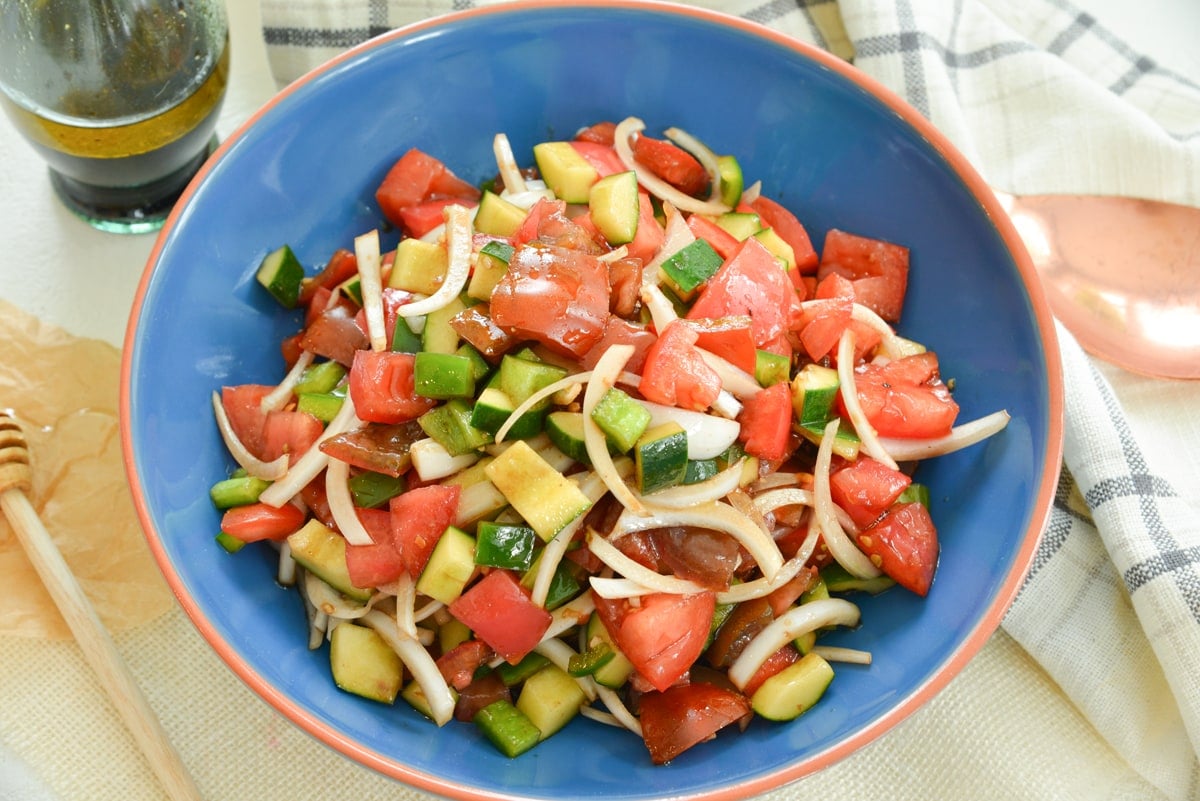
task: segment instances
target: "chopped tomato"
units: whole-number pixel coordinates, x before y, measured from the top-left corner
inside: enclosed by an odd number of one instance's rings
[[[272,461],[286,454],[291,465],[311,448],[324,432],[324,423],[309,413],[293,410],[273,410],[267,414],[263,430],[263,460]]]
[[[808,590],[819,578],[819,571],[814,567],[810,567],[799,572],[796,576],[780,587],[774,590],[766,596],[771,609],[774,616],[778,617],[792,607],[804,592]]]
[[[688,319],[727,317],[733,315],[747,315],[751,317],[756,347],[761,347],[785,333],[799,308],[799,302],[795,288],[770,252],[756,239],[751,237],[740,244],[735,254],[725,262],[708,281],[687,315]]]
[[[516,343],[516,339],[511,333],[497,325],[491,316],[489,307],[485,302],[469,307],[456,315],[450,322],[451,327],[458,333],[460,337],[481,353],[485,359],[494,364],[499,362],[505,353],[509,351]]]
[[[608,262],[609,280],[611,289],[610,312],[617,317],[632,318],[639,308],[643,269],[643,261],[638,258],[627,257]]]
[[[291,503],[276,507],[260,502],[228,509],[222,515],[221,530],[243,542],[252,542],[264,540],[282,540],[298,530],[305,522],[305,513]]]
[[[668,183],[688,195],[697,195],[709,184],[709,176],[698,160],[689,153],[671,142],[652,138],[643,134],[637,137],[632,144],[632,149],[635,160]]]
[[[612,146],[615,140],[615,132],[616,124],[611,121],[601,121],[579,131],[575,137],[575,141],[584,142],[592,142],[604,145]]]
[[[490,704],[498,700],[512,701],[511,691],[497,672],[493,671],[486,673],[475,679],[465,687],[460,689],[454,710],[455,719],[464,722],[471,722],[479,711]]]
[[[427,436],[416,420],[395,424],[384,424],[370,423],[353,430],[332,436],[321,442],[320,449],[333,457],[359,468],[397,477],[408,471],[411,466],[410,450],[413,443]]]
[[[875,522],[896,500],[911,483],[909,476],[868,456],[860,455],[856,460],[845,464],[831,473],[830,488],[833,500],[848,514],[858,527],[863,528]]]
[[[438,401],[415,394],[413,374],[415,359],[412,354],[385,351],[358,350],[355,355],[349,374],[349,394],[359,418],[368,422],[393,424],[415,419],[436,405]]]
[[[734,662],[751,640],[761,632],[774,619],[769,602],[765,597],[759,597],[737,604],[715,635],[705,654],[708,663],[717,668],[728,668]]]
[[[352,364],[356,352],[369,346],[369,340],[356,321],[354,311],[346,305],[339,304],[329,309],[322,310],[306,328],[300,342],[304,349],[347,366]]]
[[[653,205],[648,194],[644,192],[639,192],[639,217],[638,226],[633,240],[626,245],[629,257],[639,259],[644,263],[649,263],[662,246],[665,240],[665,230],[655,217]]]
[[[448,527],[454,524],[457,518],[461,487],[454,485],[438,485],[434,484],[409,490],[389,500],[389,509],[395,546],[402,555],[410,576],[419,577],[439,539]]]
[[[870,363],[858,366],[855,371],[856,394],[865,416],[879,436],[920,439],[944,436],[950,433],[959,409],[945,384],[940,380],[936,355],[930,351],[905,357],[882,364]]]
[[[936,529],[927,509],[919,501],[894,505],[883,518],[857,536],[858,545],[883,572],[902,586],[921,596],[925,596],[930,589],[937,563],[939,547]]]
[[[688,323],[698,333],[697,346],[717,355],[751,375],[755,373],[757,361],[757,351],[753,333],[752,323],[749,315],[739,315],[721,318],[702,318]]]
[[[656,689],[663,691],[685,676],[704,648],[715,608],[715,594],[707,591],[689,595],[657,593],[642,596],[636,605],[627,599],[605,599],[593,594],[597,612],[619,650],[627,656],[640,676]]]
[[[644,398],[652,402],[699,411],[705,410],[716,400],[721,388],[721,378],[704,360],[695,345],[698,335],[681,320],[674,320],[659,336],[647,353],[639,389]]]
[[[820,261],[806,230],[800,221],[790,210],[768,197],[760,195],[749,204],[763,224],[771,228],[792,248],[797,276],[793,276],[794,283],[798,281],[799,275],[810,274],[816,272]]]
[[[800,654],[792,644],[788,643],[766,659],[746,683],[742,690],[747,697],[752,696],[757,689],[768,679],[799,659]]]
[[[336,523],[330,510],[325,485],[325,474],[323,470],[319,475],[303,487],[299,494],[302,501],[314,518],[330,528],[336,528]]]
[[[490,309],[493,321],[520,338],[537,340],[562,355],[579,358],[600,340],[609,316],[609,295],[608,272],[606,265],[590,254],[558,247],[523,246],[517,248],[510,260],[508,269],[492,292]]]
[[[338,248],[333,253],[320,273],[315,276],[305,278],[302,282],[299,300],[302,305],[310,305],[318,289],[331,290],[353,276],[357,273],[357,262],[355,254],[346,248]]]
[[[675,576],[692,581],[709,590],[723,591],[729,588],[741,556],[738,541],[724,532],[701,528],[683,527],[671,527],[652,531],[651,539],[659,561],[670,569]],[[632,535],[621,536],[621,541],[630,539]]]
[[[654,764],[665,764],[696,744],[710,739],[722,728],[741,719],[750,711],[750,704],[745,696],[735,691],[704,682],[680,685],[644,695],[640,702],[640,717],[645,743]]]
[[[909,265],[909,253],[907,248],[881,240],[858,236],[835,229],[827,232],[818,269],[818,278],[823,278],[831,273],[837,273],[853,281],[856,301],[873,310],[888,322],[899,321],[906,290]]]
[[[372,588],[395,581],[405,572],[406,566],[403,557],[395,546],[392,531],[390,512],[386,509],[356,509],[356,514],[373,541],[369,545],[346,544],[346,566],[351,583],[356,587],[365,589]]]
[[[477,203],[457,197],[450,197],[423,201],[419,203],[402,208],[397,211],[402,226],[411,237],[423,237],[431,231],[444,223],[444,208],[453,205],[459,205],[474,209]]]
[[[572,147],[596,170],[600,177],[627,171],[628,167],[622,161],[616,151],[612,146],[610,137],[610,144],[606,144],[577,139],[571,142]]]
[[[613,315],[608,319],[600,339],[581,358],[581,367],[586,370],[592,369],[600,358],[613,344],[628,344],[634,346],[634,351],[625,368],[631,372],[640,373],[644,366],[646,355],[657,339],[654,333],[645,326],[637,324]]]
[[[389,170],[377,190],[375,197],[385,217],[395,225],[402,227],[405,223],[400,211],[425,201],[452,197],[478,201],[480,194],[478,189],[454,175],[440,160],[413,147],[405,153]]]
[[[468,639],[445,653],[436,660],[437,667],[447,683],[456,690],[461,690],[471,683],[476,671],[492,656],[492,649],[480,639]]]
[[[552,622],[551,614],[531,600],[529,593],[509,570],[493,570],[473,585],[448,607],[450,613],[510,664],[516,664],[539,643]]]
[[[221,403],[232,430],[242,444],[255,456],[261,458],[263,453],[266,413],[262,411],[261,402],[275,387],[266,385],[244,384],[222,387],[221,396]]]
[[[699,214],[690,214],[687,219],[688,226],[696,237],[706,241],[722,259],[729,259],[739,249],[740,243],[734,236],[707,217]]]
[[[779,382],[744,400],[743,408],[738,417],[740,428],[739,436],[748,454],[770,461],[782,459],[788,453],[793,412],[790,385],[786,382]]]

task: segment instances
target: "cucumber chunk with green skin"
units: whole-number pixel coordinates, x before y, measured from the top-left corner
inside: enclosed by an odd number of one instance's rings
[[[503,662],[496,666],[495,670],[505,685],[511,687],[521,683],[550,663],[549,658],[537,652],[530,652],[515,665]]]
[[[389,704],[393,703],[402,686],[403,668],[400,658],[375,630],[345,620],[336,626],[330,636],[330,656],[331,670],[335,684],[343,690],[373,700]]]
[[[743,241],[753,236],[763,228],[759,215],[752,212],[727,212],[716,217],[716,224],[739,241]]]
[[[668,280],[671,288],[682,300],[688,300],[695,294],[696,290],[712,277],[722,265],[723,260],[706,240],[695,239],[667,258],[660,266],[660,271]]]
[[[564,476],[524,441],[518,440],[490,462],[485,469],[487,476],[513,507],[537,533],[542,540],[549,541],[563,528],[591,508],[592,503],[575,482]]]
[[[498,371],[498,387],[518,406],[535,393],[567,376],[567,370],[558,366],[513,355],[506,355],[502,358]],[[541,410],[550,404],[550,399],[546,398],[534,408]]]
[[[471,639],[473,634],[467,625],[452,617],[437,627],[437,640],[440,651],[443,655],[461,644]]]
[[[232,554],[240,551],[247,543],[221,530],[215,537],[216,542],[227,552]]]
[[[681,484],[686,476],[687,464],[687,434],[677,422],[667,422],[647,430],[638,441],[634,450],[636,475],[639,488],[643,495]]]
[[[799,660],[768,679],[751,696],[751,706],[758,715],[771,720],[785,721],[794,719],[815,705],[823,695],[835,676],[828,662],[817,653],[809,652]]]
[[[477,541],[475,555],[475,563],[484,566],[521,571],[529,570],[534,562],[534,554],[538,539],[533,529],[526,526],[501,524],[483,520],[477,525],[476,532]]]
[[[425,325],[421,333],[421,351],[445,354],[454,354],[460,345],[460,339],[458,331],[450,324],[454,317],[466,309],[465,303],[459,298],[454,298],[445,306],[426,315]]]
[[[756,353],[755,378],[760,385],[765,388],[781,382],[788,381],[791,366],[790,359],[786,356],[759,349]]]
[[[832,444],[833,453],[845,459],[852,460],[856,459],[861,447],[861,440],[848,421],[842,420]],[[814,444],[819,445],[824,435],[824,425],[803,425],[795,428],[801,435]]]
[[[592,419],[618,451],[626,453],[634,446],[645,432],[651,421],[652,415],[646,407],[619,388],[610,387],[599,400],[591,413]]]
[[[870,578],[859,578],[846,571],[844,567],[834,562],[821,569],[820,573],[822,582],[827,588],[829,593],[864,592],[871,594],[877,594],[895,585],[895,581],[886,575],[882,575]]]
[[[507,421],[517,406],[503,391],[490,385],[481,392],[472,409],[471,426],[494,435]],[[511,425],[507,434],[506,439],[527,439],[541,432],[546,415],[544,410],[532,410],[525,413]]]
[[[450,526],[440,536],[417,582],[417,591],[447,605],[451,603],[461,595],[475,570],[475,552],[476,542],[473,537],[455,526]]]
[[[795,267],[795,258],[793,249],[773,228],[767,227],[757,232],[753,235],[779,262],[783,269],[790,270]]]
[[[540,729],[521,711],[509,701],[505,699],[499,699],[480,709],[473,718],[474,723],[500,752],[511,758],[516,757],[526,752],[543,739]]]
[[[444,448],[452,456],[459,456],[473,452],[494,440],[491,434],[472,425],[473,405],[461,398],[453,398],[418,417],[418,423],[424,432]]]
[[[796,421],[803,427],[812,426],[822,430],[836,413],[836,404],[840,383],[837,371],[811,362],[800,369],[791,384],[792,401]]]
[[[403,476],[392,476],[372,471],[363,471],[350,477],[348,484],[355,505],[362,508],[378,508],[405,491],[408,483]]]
[[[613,658],[593,671],[593,678],[601,685],[615,689],[624,685],[634,670],[634,666],[617,646],[599,616],[593,612],[588,622],[586,630],[586,642],[589,649],[601,644],[606,645],[614,654]]]
[[[545,421],[545,431],[554,445],[567,456],[583,464],[590,466],[591,460],[587,453],[584,435],[583,413],[561,410],[548,414]]]
[[[257,502],[260,494],[271,484],[268,480],[246,475],[222,480],[213,485],[210,489],[210,497],[216,507],[223,510],[234,507],[248,505]]]
[[[512,245],[494,240],[484,245],[478,252],[466,291],[468,297],[483,301],[490,300],[494,288],[507,271],[508,264],[513,252]]]
[[[717,162],[721,185],[721,199],[724,204],[732,208],[738,206],[744,187],[744,181],[743,172],[737,159],[732,155],[723,155],[718,157]]]
[[[552,663],[526,679],[516,703],[516,708],[525,714],[539,730],[543,740],[551,736],[562,728],[576,715],[587,698],[575,679]]]
[[[546,184],[560,200],[573,204],[588,204],[590,187],[599,179],[599,173],[569,142],[561,141],[541,142],[533,147],[533,154],[539,172]]]
[[[528,214],[526,210],[510,202],[491,191],[484,191],[481,196],[474,220],[474,228],[479,233],[504,237],[508,237],[515,233]]]
[[[344,393],[299,393],[297,397],[297,410],[311,415],[324,423],[330,423],[341,409],[345,399]]]
[[[903,490],[895,503],[902,503],[917,502],[929,509],[930,505],[930,492],[928,486],[917,482],[913,482]]]
[[[388,280],[389,287],[427,295],[433,295],[441,285],[448,270],[448,257],[446,249],[439,244],[425,241],[417,238],[408,238],[401,240],[395,251],[395,256]]]
[[[463,343],[455,352],[456,355],[466,358],[470,362],[472,375],[476,383],[485,379],[492,368],[480,351],[468,343]]]
[[[470,358],[456,354],[420,352],[415,355],[413,371],[414,391],[417,395],[437,399],[466,398],[475,396],[475,370]]]
[[[640,214],[640,203],[636,173],[632,171],[611,174],[601,178],[590,187],[588,199],[589,211],[593,223],[610,245],[617,246],[634,241],[637,232]]]
[[[346,541],[341,535],[325,526],[318,520],[312,519],[286,539],[292,555],[298,564],[350,599],[361,602],[369,601],[373,590],[356,587],[350,579],[346,563]]]
[[[304,276],[304,269],[290,247],[285,244],[267,254],[262,261],[256,273],[256,280],[285,308],[293,308],[297,305]]]
[[[716,459],[703,459],[699,460],[689,460],[686,467],[683,484],[693,484],[701,482],[711,478],[718,474],[719,470]]]
[[[303,373],[300,379],[293,388],[294,394],[298,395],[308,393],[330,393],[341,383],[346,374],[346,368],[336,361],[329,360],[312,364]]]

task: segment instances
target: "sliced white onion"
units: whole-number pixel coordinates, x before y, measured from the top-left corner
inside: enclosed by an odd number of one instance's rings
[[[506,192],[510,191],[514,194],[519,194],[527,191],[526,182],[516,161],[509,141],[506,135],[502,132],[496,134],[493,141],[493,150],[498,170]]]
[[[595,576],[589,578],[590,587],[599,597],[607,599],[621,599],[634,598],[653,593],[657,591],[632,579]]]
[[[698,350],[706,363],[719,375],[723,388],[727,390],[738,399],[746,399],[757,395],[763,388],[753,376],[721,357],[699,346]]]
[[[361,546],[373,544],[373,540],[362,524],[356,512],[351,492],[348,485],[349,473],[349,465],[340,459],[330,458],[325,473],[325,487],[331,515],[338,529],[349,544]]]
[[[670,324],[679,318],[673,305],[656,283],[650,283],[643,286],[640,295],[642,300],[650,314],[655,330],[660,334],[665,331]]]
[[[615,497],[626,509],[640,515],[647,512],[642,501],[620,476],[609,452],[605,434],[592,418],[593,411],[604,394],[615,385],[618,377],[634,351],[632,345],[612,345],[595,365],[585,393],[582,409],[585,447],[594,469]]]
[[[680,210],[692,213],[718,215],[729,211],[730,207],[719,200],[701,200],[688,196],[657,176],[634,158],[629,138],[634,134],[642,132],[645,128],[644,122],[636,117],[630,117],[617,124],[614,133],[614,146],[625,167],[636,172],[639,183],[650,192],[665,202],[669,202]]]
[[[363,622],[375,630],[396,653],[412,674],[425,695],[433,720],[441,727],[453,718],[455,699],[453,694],[438,668],[434,659],[418,640],[401,632],[393,619],[377,610],[373,610],[363,616]]]
[[[212,403],[219,432],[229,452],[236,462],[251,476],[270,481],[278,480],[288,472],[289,456],[285,454],[270,462],[261,461],[249,451],[236,435],[226,414],[219,394],[215,390],[212,394]]]
[[[408,572],[404,570],[395,583],[396,623],[398,628],[401,633],[414,639],[418,637],[416,623],[415,604],[416,596],[415,581]]]
[[[863,411],[857,393],[854,367],[855,335],[852,329],[848,327],[840,335],[837,352],[837,369],[839,377],[841,396],[846,412],[861,441],[862,449],[871,457],[895,470],[899,468],[896,462],[884,448],[880,441],[876,432]]]
[[[704,588],[692,581],[658,573],[627,556],[601,535],[590,531],[587,540],[590,551],[603,563],[617,573],[654,592],[688,595],[703,592]]]
[[[380,243],[377,229],[355,237],[354,246],[362,297],[362,307],[366,317],[368,336],[373,352],[386,351],[389,347],[389,336],[386,330],[382,299],[382,289]]]
[[[570,387],[586,384],[592,377],[594,371],[585,371],[567,376],[536,391],[520,404],[517,405],[494,435],[495,444],[503,443],[507,434],[515,423],[527,412],[542,401]]]
[[[746,203],[750,204],[757,200],[761,193],[762,180],[756,180],[744,189],[741,196],[741,200]]]
[[[766,514],[780,507],[801,505],[810,507],[814,505],[814,496],[811,491],[793,487],[766,491],[755,496],[754,503],[760,513]]]
[[[557,609],[551,612],[552,622],[543,636],[543,640],[559,637],[571,629],[587,623],[595,607],[594,600],[590,593],[583,593]]]
[[[800,573],[815,547],[816,537],[814,528],[805,542],[807,549],[803,548],[795,557],[786,561],[776,576],[769,580],[762,577],[746,582],[731,585],[728,589],[717,594],[717,603],[737,603],[765,596],[785,585]]]
[[[576,651],[560,639],[544,639],[536,646],[534,650],[547,658],[555,665],[565,672],[568,670],[570,658],[577,655]],[[597,698],[597,684],[591,676],[574,677],[590,703]]]
[[[312,351],[303,350],[280,384],[262,398],[260,404],[260,410],[265,413],[282,409],[292,397],[294,387],[298,384],[306,369],[314,362],[315,355]]]
[[[258,499],[262,502],[277,508],[288,502],[327,466],[329,458],[319,447],[322,442],[331,437],[362,425],[362,421],[357,417],[352,397],[348,394],[343,400],[341,408],[315,443],[288,469],[285,475],[265,489]]]
[[[539,200],[556,200],[555,194],[539,181],[525,181],[530,188],[522,192],[511,192],[506,188],[501,194],[502,198],[520,208],[529,211]],[[541,188],[534,188],[533,184],[539,184]]]
[[[816,629],[835,625],[854,626],[859,622],[860,612],[857,606],[843,599],[833,598],[812,601],[793,608],[770,623],[747,645],[728,670],[728,677],[739,689],[744,688],[765,661],[783,646],[800,636]]]
[[[292,555],[291,547],[285,539],[280,544],[280,548],[278,556],[276,579],[279,584],[286,587],[292,586],[296,583],[298,566]]]
[[[623,726],[638,735],[642,737],[642,728],[640,722],[627,708],[618,694],[611,689],[597,683],[597,691],[601,701],[617,721]]]
[[[872,665],[872,652],[864,650],[832,646],[817,645],[811,650],[829,662],[838,662],[865,665]]]
[[[690,507],[719,500],[736,490],[739,486],[745,459],[740,459],[710,478],[688,485],[681,485],[664,489],[647,496],[647,500],[660,507],[674,509]]]
[[[432,438],[423,438],[411,444],[409,453],[413,467],[423,481],[432,481],[448,477],[474,464],[479,458],[479,454],[473,452],[457,455],[453,455],[443,446]]]
[[[669,509],[657,507],[647,507],[648,516],[643,517],[623,512],[618,518],[611,536],[616,537],[636,531],[677,526],[686,526],[724,531],[739,541],[755,561],[764,576],[771,580],[779,571],[783,562],[783,558],[774,540],[761,529],[755,522],[729,505],[717,501],[685,509]]]
[[[722,389],[718,394],[717,398],[713,403],[711,408],[713,412],[722,417],[735,422],[742,410],[743,406],[728,390]]]
[[[468,527],[498,510],[507,506],[508,501],[490,480],[482,480],[465,487],[461,491],[457,508],[456,525],[460,527]]]
[[[443,210],[446,228],[445,233],[448,261],[447,272],[441,285],[435,293],[427,298],[399,306],[397,314],[405,318],[427,314],[442,308],[459,296],[466,284],[470,271],[473,242],[472,223],[473,211],[457,204],[451,204]]]
[[[923,440],[912,440],[892,438],[880,439],[887,449],[898,461],[913,461],[947,454],[980,442],[1006,428],[1011,417],[1006,410],[1001,410],[972,421],[955,426],[947,436]]]
[[[610,263],[618,261],[625,258],[628,254],[628,245],[620,245],[620,246],[608,252],[597,256],[597,260],[603,263]]]
[[[687,151],[697,159],[708,174],[710,181],[710,200],[719,200],[722,196],[721,174],[717,155],[704,143],[689,133],[676,127],[672,127],[664,131],[664,136],[683,149]]]
[[[826,546],[835,560],[854,576],[862,578],[870,578],[880,575],[880,571],[862,551],[848,537],[837,517],[836,508],[831,496],[830,483],[830,467],[833,441],[840,421],[835,417],[825,427],[815,462],[813,496],[816,521]]]
[[[351,600],[311,572],[306,570],[304,574],[304,585],[305,593],[315,609],[333,618],[344,620],[351,620],[363,617],[370,609],[370,605]]]
[[[668,422],[676,422],[686,431],[688,440],[688,458],[694,460],[710,459],[721,455],[735,442],[740,432],[740,425],[734,420],[694,411],[682,409],[646,401],[641,401],[642,405],[651,413],[651,426],[656,426]]]

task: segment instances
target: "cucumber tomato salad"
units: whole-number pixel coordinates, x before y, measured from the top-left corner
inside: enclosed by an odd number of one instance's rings
[[[413,149],[400,156],[376,190],[382,229],[400,238],[382,253],[379,230],[363,232],[309,271],[284,244],[264,258],[256,277],[285,307],[304,310],[302,329],[281,344],[289,372],[277,383],[224,386],[212,396],[218,428],[238,468],[210,491],[223,516],[218,542],[231,551],[261,540],[279,549],[279,581],[298,586],[308,613],[310,648],[328,647],[332,679],[343,690],[386,704],[407,702],[438,725],[467,721],[506,755],[516,757],[581,715],[641,736],[653,763],[665,763],[723,729],[793,719],[818,703],[840,662],[871,663],[869,652],[823,645],[822,632],[861,624],[856,593],[930,592],[940,548],[927,490],[911,478],[915,462],[975,443],[1005,428],[1004,410],[964,423],[934,351],[897,333],[910,264],[907,248],[860,231],[829,230],[818,250],[800,220],[742,173],[739,163],[675,127],[655,137],[632,117],[588,126],[568,141],[542,141],[520,162],[503,132],[494,136],[495,176],[479,187],[456,176],[440,156]]]

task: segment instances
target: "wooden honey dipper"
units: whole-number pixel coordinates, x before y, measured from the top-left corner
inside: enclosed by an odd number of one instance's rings
[[[198,801],[201,797],[185,767],[93,607],[24,493],[33,485],[27,442],[18,423],[9,413],[0,411],[0,508],[9,521],[23,547],[113,704],[172,801]]]

